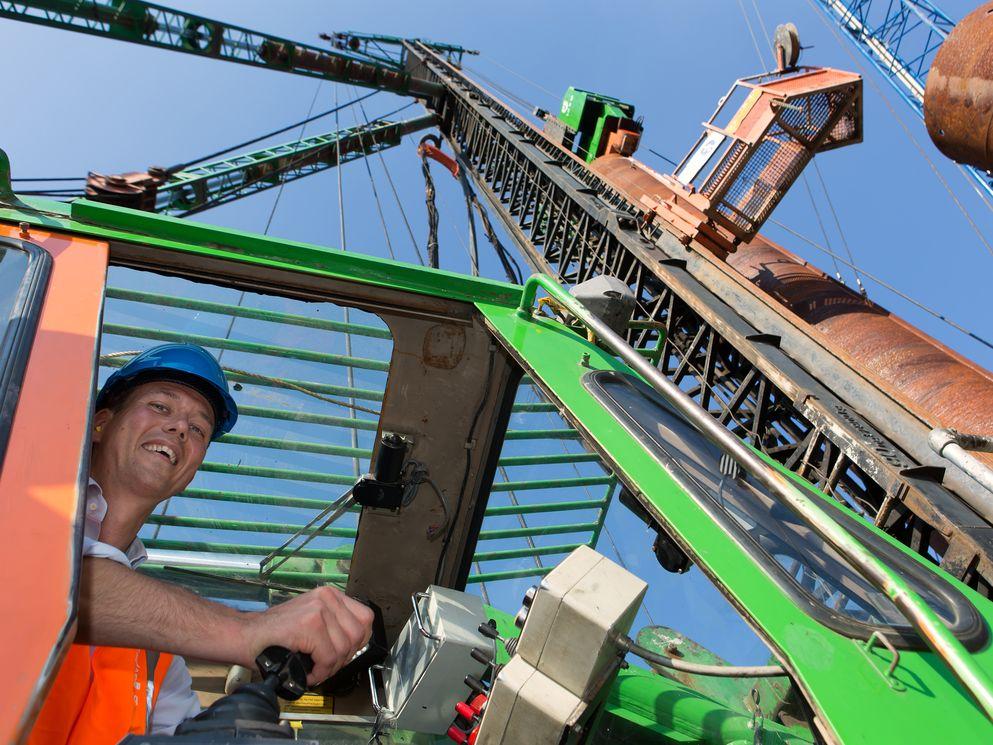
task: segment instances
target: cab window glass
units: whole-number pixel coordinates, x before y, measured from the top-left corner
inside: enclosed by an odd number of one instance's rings
[[[614,373],[593,373],[589,381],[594,392],[620,420],[644,440],[668,470],[693,487],[692,492],[704,498],[716,518],[749,538],[745,544],[775,578],[783,580],[802,608],[812,609],[819,620],[853,636],[865,637],[876,626],[898,632],[904,644],[921,644],[898,609],[792,512],[738,468],[721,464],[722,452],[676,412],[658,394],[642,382]],[[959,637],[977,644],[985,637],[985,628],[974,608],[954,588],[885,542],[855,518],[840,511],[831,514],[859,539],[910,581],[923,598]],[[808,488],[815,499],[820,495]]]

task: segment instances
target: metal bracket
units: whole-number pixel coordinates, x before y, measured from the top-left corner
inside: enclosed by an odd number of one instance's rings
[[[906,686],[897,679],[894,674],[900,659],[899,652],[888,638],[878,631],[873,631],[869,638],[866,642],[855,642],[859,649],[869,660],[873,668],[879,672],[892,690],[899,692],[906,692]],[[882,671],[876,661],[877,655],[873,655],[873,650],[876,646],[877,642],[891,652],[892,659],[886,671]]]
[[[429,596],[426,592],[416,592],[411,597],[413,612],[413,616],[418,629],[422,636],[434,641],[441,642],[442,638],[429,632],[426,628],[420,615],[419,602],[420,600]]]

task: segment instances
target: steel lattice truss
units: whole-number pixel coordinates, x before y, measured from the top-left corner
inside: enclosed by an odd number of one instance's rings
[[[745,319],[749,316],[723,302],[687,270],[686,249],[661,228],[643,228],[636,209],[578,160],[573,159],[485,91],[424,47],[408,49],[423,67],[414,73],[443,83],[449,92],[436,107],[444,135],[467,164],[474,180],[534,267],[569,285],[606,273],[626,281],[638,297],[640,320],[657,322],[664,334],[659,367],[688,394],[733,431],[971,585],[988,594],[993,588],[993,531],[936,482],[931,469],[921,467],[779,348],[779,337],[763,334]],[[638,348],[655,347],[660,331],[654,327],[629,331],[629,341]]]

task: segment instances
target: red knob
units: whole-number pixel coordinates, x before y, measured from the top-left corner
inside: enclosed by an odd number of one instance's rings
[[[467,745],[475,745],[479,730],[479,727],[477,727],[468,735]]]
[[[460,745],[466,745],[467,741],[467,734],[462,730],[453,724],[449,728],[446,735],[452,740]]]
[[[471,724],[474,718],[478,712],[474,711],[470,706],[470,705],[460,701],[455,704],[455,709],[458,716],[466,720],[467,723]]]
[[[489,698],[484,694],[479,694],[473,698],[469,705],[472,710],[478,715],[482,714],[482,713],[485,708]]]

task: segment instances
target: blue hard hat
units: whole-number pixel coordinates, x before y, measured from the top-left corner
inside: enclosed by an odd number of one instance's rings
[[[168,380],[184,384],[200,392],[211,404],[215,417],[215,428],[211,439],[215,439],[228,432],[234,427],[238,417],[237,405],[229,393],[227,380],[217,360],[201,346],[174,343],[160,345],[144,351],[108,377],[96,399],[96,410],[101,409],[112,395],[132,386],[156,380]]]

